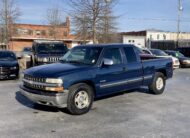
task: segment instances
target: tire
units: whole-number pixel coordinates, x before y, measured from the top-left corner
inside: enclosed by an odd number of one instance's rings
[[[30,60],[30,68],[34,66],[33,59],[31,55]]]
[[[79,115],[87,113],[91,108],[93,103],[94,97],[94,92],[91,86],[88,85],[84,83],[79,83],[74,85],[69,88],[69,93],[67,103],[67,108],[71,114],[75,115]]]
[[[153,82],[152,83],[149,87],[149,90],[150,92],[155,94],[158,95],[163,93],[165,88],[166,80],[164,75],[162,74],[164,73],[156,72],[154,76]]]

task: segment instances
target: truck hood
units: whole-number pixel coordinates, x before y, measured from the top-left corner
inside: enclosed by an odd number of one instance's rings
[[[190,60],[190,58],[188,57],[178,57],[180,61],[186,60]]]
[[[0,67],[9,67],[18,66],[18,62],[15,60],[16,61],[10,60],[0,60]]]
[[[34,77],[47,78],[53,78],[62,77],[60,76],[68,74],[74,71],[79,71],[84,70],[90,67],[91,66],[83,65],[67,63],[55,63],[53,64],[49,64],[35,67],[28,69],[23,73],[29,75],[30,75]]]
[[[60,57],[64,56],[65,53],[59,52],[55,53],[51,53],[41,54],[37,54],[36,56],[41,58],[50,57]]]

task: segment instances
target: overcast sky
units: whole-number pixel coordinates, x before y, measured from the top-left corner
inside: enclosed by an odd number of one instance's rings
[[[121,32],[128,31],[135,31],[147,29],[156,29],[168,31],[176,31],[177,29],[177,19],[178,11],[177,13],[178,4],[178,0],[119,0],[119,2],[115,8],[114,7],[115,15],[119,17],[118,18],[117,22],[119,31]],[[69,0],[17,0],[17,2],[20,8],[22,15],[20,18],[19,22],[21,23],[44,24],[45,22],[45,18],[47,9],[50,8],[55,5],[59,5],[63,11],[63,16],[63,17],[66,16],[66,12],[64,12],[68,10],[67,1]],[[181,31],[185,32],[190,32],[190,0],[182,0],[184,9],[181,18],[182,18],[181,27]]]

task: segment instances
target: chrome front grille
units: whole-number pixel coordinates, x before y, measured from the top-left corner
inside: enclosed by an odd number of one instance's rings
[[[33,77],[29,75],[24,75],[23,83],[25,87],[39,90],[45,90],[45,86],[41,85],[46,82],[46,79],[45,78],[41,78]]]
[[[48,62],[55,62],[59,61],[60,58],[58,57],[49,57],[48,60]]]
[[[27,82],[24,82],[24,86],[29,88],[41,90],[45,90],[45,87],[40,85],[31,84]]]
[[[45,83],[46,79],[45,78],[41,78],[33,77],[29,75],[24,75],[24,79],[27,79],[25,80],[36,82]]]
[[[6,67],[0,67],[0,73],[3,74],[1,73],[6,73],[10,72],[10,68]]]

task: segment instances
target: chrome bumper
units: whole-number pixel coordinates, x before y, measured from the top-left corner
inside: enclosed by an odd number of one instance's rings
[[[66,90],[62,93],[56,93],[55,95],[51,96],[43,95],[39,94],[35,94],[30,92],[23,89],[21,85],[20,87],[20,90],[21,94],[28,98],[30,100],[36,103],[44,105],[57,107],[59,108],[63,108],[67,107],[67,106],[68,90]]]
[[[180,65],[173,65],[173,68],[176,69],[180,68]]]

